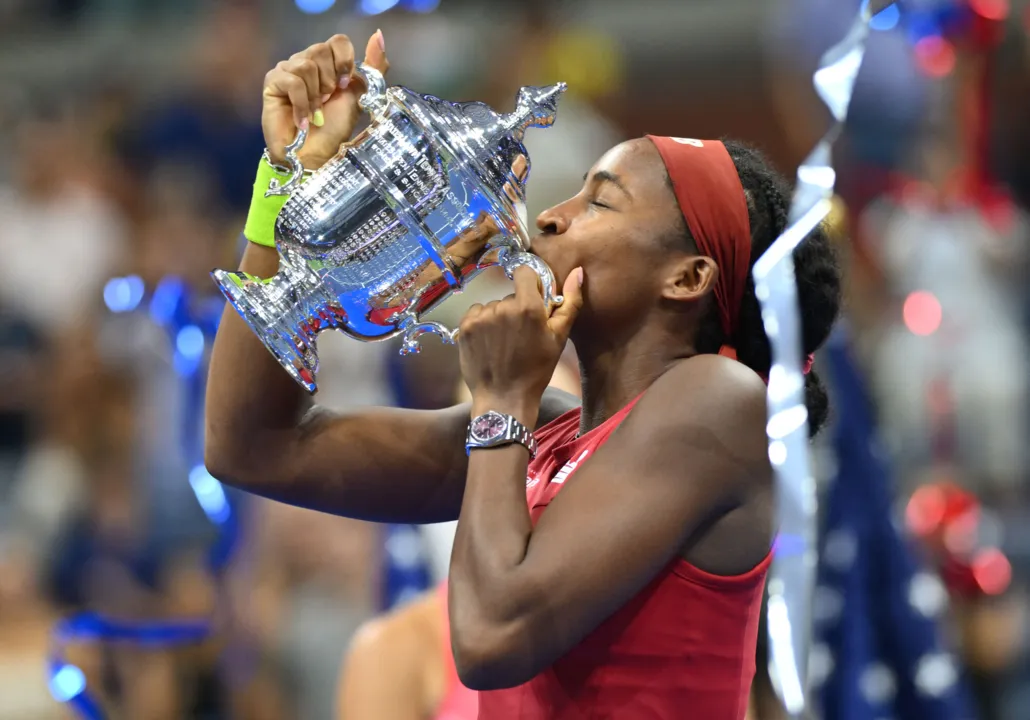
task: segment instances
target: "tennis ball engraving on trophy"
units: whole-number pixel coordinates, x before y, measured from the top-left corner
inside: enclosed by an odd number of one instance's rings
[[[314,338],[325,329],[336,329],[363,342],[403,336],[402,353],[418,352],[419,335],[432,332],[453,343],[454,331],[423,317],[486,268],[500,265],[509,276],[522,264],[531,267],[540,277],[546,302],[551,306],[561,303],[552,271],[540,258],[529,253],[529,234],[518,208],[523,202],[530,161],[522,139],[527,128],[553,125],[564,83],[546,87],[522,87],[514,112],[502,116],[482,103],[454,103],[399,87],[387,88],[380,72],[363,64],[356,71],[366,79],[367,90],[359,104],[371,117],[369,126],[350,141],[325,165],[306,178],[297,154],[308,134],[302,129],[286,153],[293,174],[283,183],[273,180],[268,193],[290,195],[276,221],[275,236],[281,269],[274,278],[262,279],[244,273],[216,270],[211,274],[226,297],[289,374],[310,392],[316,391],[317,356]],[[526,160],[526,172],[517,174],[512,170],[520,156]]]

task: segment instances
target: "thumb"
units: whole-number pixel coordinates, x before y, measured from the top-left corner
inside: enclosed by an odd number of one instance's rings
[[[584,303],[582,287],[584,280],[584,273],[582,267],[576,267],[566,279],[562,290],[563,300],[562,304],[555,309],[548,321],[548,328],[563,341],[567,339],[574,323]]]
[[[388,71],[390,65],[386,55],[385,45],[385,41],[381,28],[369,38],[366,48],[364,63],[376,69],[385,75]]]

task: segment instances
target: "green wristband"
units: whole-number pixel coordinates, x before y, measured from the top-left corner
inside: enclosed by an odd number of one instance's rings
[[[282,185],[289,178],[289,174],[278,171],[263,157],[259,163],[253,190],[252,198],[244,230],[244,234],[248,241],[268,247],[275,248],[275,222],[280,211],[288,199],[290,195],[265,196],[271,180],[277,178]]]

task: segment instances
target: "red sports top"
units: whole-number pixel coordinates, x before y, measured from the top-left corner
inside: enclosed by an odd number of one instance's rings
[[[757,567],[743,575],[728,577],[711,575],[680,559],[674,560],[644,589],[556,662],[528,682],[514,688],[480,693],[480,720],[597,720],[601,718],[663,720],[743,720],[755,667],[755,653],[764,582],[771,560],[771,553]],[[603,444],[631,409],[635,401],[601,425],[577,439],[581,411],[571,410],[535,433],[539,446],[537,455],[528,467],[527,496],[534,525],[578,466]],[[627,478],[627,492],[631,492],[631,478]]]

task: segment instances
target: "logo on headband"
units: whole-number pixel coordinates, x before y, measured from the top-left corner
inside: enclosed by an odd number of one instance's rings
[[[672,140],[680,144],[689,145],[700,148],[704,148],[704,143],[700,140],[689,138],[670,137]]]

